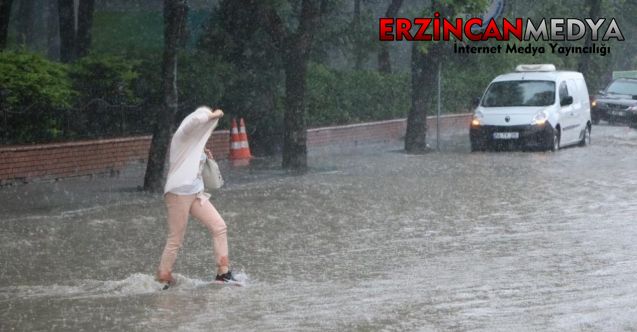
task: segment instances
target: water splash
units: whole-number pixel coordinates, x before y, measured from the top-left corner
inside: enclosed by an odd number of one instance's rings
[[[0,301],[5,301],[17,298],[25,299],[44,298],[50,297],[55,298],[80,299],[87,298],[101,298],[134,296],[159,292],[163,285],[155,280],[154,276],[140,273],[135,273],[124,279],[120,280],[106,280],[106,281],[86,279],[87,280],[79,280],[65,285],[61,284],[43,285],[16,286],[4,287],[0,288]],[[211,284],[212,280],[204,280],[196,278],[191,278],[179,274],[175,274],[176,286],[170,290],[188,291],[212,285]],[[242,285],[246,285],[249,279],[248,275],[240,271],[234,275]]]

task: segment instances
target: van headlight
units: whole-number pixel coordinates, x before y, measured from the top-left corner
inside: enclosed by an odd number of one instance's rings
[[[471,123],[472,126],[480,126],[482,122],[483,117],[483,113],[480,111],[476,111],[473,116]]]
[[[531,124],[540,126],[545,124],[548,119],[548,112],[547,112],[543,110],[539,112],[535,115]]]

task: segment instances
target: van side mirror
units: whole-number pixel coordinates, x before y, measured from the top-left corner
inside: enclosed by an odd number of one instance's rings
[[[560,102],[560,105],[563,106],[571,105],[573,102],[573,97],[571,96],[566,96],[562,98]]]
[[[480,102],[480,98],[479,97],[475,97],[477,98],[473,99],[472,103],[472,107],[475,108],[479,106]]]

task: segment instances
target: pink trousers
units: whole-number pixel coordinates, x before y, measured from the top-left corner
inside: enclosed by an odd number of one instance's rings
[[[194,195],[179,195],[167,193],[164,198],[167,209],[168,234],[166,244],[160,262],[158,272],[160,275],[172,272],[173,266],[175,262],[178,250],[182,245],[189,215],[191,215],[206,227],[212,235],[215,260],[218,270],[222,273],[226,272],[229,264],[228,255],[228,249],[226,229],[226,224],[216,209],[206,197]]]

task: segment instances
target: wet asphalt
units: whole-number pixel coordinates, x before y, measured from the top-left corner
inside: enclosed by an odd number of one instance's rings
[[[592,146],[567,148],[556,153],[511,151],[471,153],[466,132],[444,135],[440,151],[417,156],[401,153],[402,141],[373,144],[333,146],[311,151],[308,174],[296,175],[279,170],[277,159],[256,159],[250,167],[236,168],[220,163],[228,185],[211,198],[228,224],[231,259],[235,270],[246,283],[245,288],[209,286],[214,270],[210,239],[204,228],[192,220],[175,269],[179,285],[163,293],[152,277],[165,239],[165,211],[160,197],[137,191],[143,179],[143,165],[133,165],[116,177],[99,176],[0,188],[0,331],[126,330],[131,331],[486,331],[637,331],[637,130],[603,125],[593,127]]]

